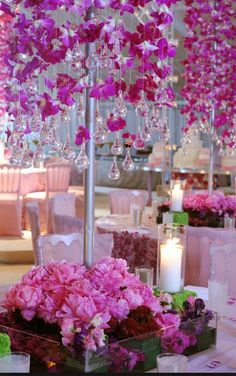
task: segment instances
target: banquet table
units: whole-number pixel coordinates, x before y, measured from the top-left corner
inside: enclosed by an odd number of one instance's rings
[[[217,320],[217,332],[216,347],[212,349],[206,350],[188,357],[188,367],[186,372],[191,373],[236,373],[236,303],[236,299],[232,298],[229,298],[227,306],[225,308],[225,315]],[[199,297],[205,300],[206,308],[208,304],[208,288],[197,286],[187,285],[184,289],[195,291]],[[156,372],[156,369],[152,369],[146,373],[152,373]]]
[[[132,226],[129,215],[112,214],[105,217],[98,218],[95,222],[96,231],[99,233],[113,233],[114,245],[112,252],[113,257],[120,257],[126,259],[131,271],[134,271],[135,266],[150,266],[154,268],[154,284],[156,279],[158,227],[151,215],[144,214],[141,227],[136,227]],[[222,242],[226,243],[231,241],[236,243],[236,229],[230,229],[187,226],[186,237],[186,256],[185,279],[185,283],[200,286],[207,286],[208,282],[210,261],[209,256],[209,249],[211,242]],[[233,262],[229,266],[232,270],[230,271],[231,277],[231,285],[236,285],[236,276],[233,270]]]
[[[95,228],[98,233],[113,233],[113,243],[112,256],[116,258],[122,258],[126,259],[130,271],[134,272],[136,266],[148,266],[154,268],[154,283],[156,279],[156,267],[157,245],[157,226],[151,216],[152,215],[144,215],[143,217],[142,226],[136,227],[132,226],[129,215],[112,214],[105,217],[99,218],[95,221]]]

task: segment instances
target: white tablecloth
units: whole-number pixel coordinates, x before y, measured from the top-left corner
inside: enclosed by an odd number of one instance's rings
[[[201,352],[188,357],[188,367],[187,372],[192,373],[236,373],[236,299],[230,299],[227,306],[226,315],[222,318],[218,319],[217,328],[217,337],[216,348]],[[208,294],[208,289],[203,287],[191,286],[189,285],[184,288],[196,292],[198,296],[205,300],[207,306]],[[146,373],[156,373],[156,369],[152,369]]]

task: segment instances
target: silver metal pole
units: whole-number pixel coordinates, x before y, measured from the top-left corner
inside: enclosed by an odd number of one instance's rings
[[[214,129],[215,111],[215,109],[214,104],[211,111],[210,123],[209,142],[209,162],[208,181],[208,191],[209,195],[212,195],[214,184],[213,178],[214,176],[214,143],[213,139]]]
[[[85,182],[84,191],[85,197],[84,232],[84,264],[87,266],[91,266],[93,263],[94,235],[94,205],[95,183],[95,146],[92,138],[86,143],[86,150],[89,161],[89,166],[87,170],[85,170]],[[86,125],[92,137],[95,129],[95,121],[96,101],[94,98],[90,98],[89,96],[91,89],[92,84],[95,82],[96,76],[95,70],[86,68],[89,79],[89,88],[86,89],[86,108],[85,119]],[[88,20],[94,17],[94,7],[92,6],[88,11],[86,16],[87,20]],[[88,43],[86,45],[86,58],[89,57],[93,48],[92,44]]]
[[[214,143],[213,139],[214,131],[215,111],[215,106],[214,99],[213,99],[211,112],[210,121],[209,143],[209,162],[208,181],[208,191],[209,195],[212,195],[214,183],[213,179],[214,177]],[[213,46],[213,51],[216,51],[217,47],[217,43],[218,42],[214,41]],[[216,69],[216,63],[214,60],[213,67],[214,72]],[[214,90],[214,85],[212,85],[212,90]],[[215,0],[214,3],[214,9],[216,8],[215,5]]]

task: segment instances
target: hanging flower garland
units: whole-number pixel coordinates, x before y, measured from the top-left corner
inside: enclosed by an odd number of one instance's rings
[[[214,139],[220,147],[222,152],[224,145],[234,148],[236,147],[236,118],[235,120],[236,111],[236,29],[234,20],[236,16],[236,2],[231,0],[215,1],[185,0],[186,10],[186,14],[184,20],[188,29],[188,35],[184,41],[184,46],[187,50],[187,57],[183,62],[185,70],[184,73],[185,84],[182,90],[182,95],[188,103],[182,109],[182,113],[187,115],[187,124],[185,130],[188,134],[189,127],[194,128],[198,131],[209,133],[210,129],[209,122],[213,106],[215,110],[214,129]]]
[[[9,73],[6,65],[5,58],[5,54],[7,47],[7,41],[9,40],[10,34],[10,29],[12,17],[11,16],[4,13],[4,12],[0,11],[0,118],[1,118],[5,115],[6,111],[6,107],[5,92],[4,88],[6,84],[9,79]]]
[[[69,138],[63,144],[59,137],[58,126],[69,124],[71,110],[76,111],[79,126],[75,141],[81,140],[81,127],[85,127],[85,106],[84,93],[87,88],[91,97],[99,101],[114,101],[114,110],[103,119],[98,104],[96,114],[96,134],[84,136],[82,144],[92,137],[99,144],[104,143],[109,132],[116,132],[115,142],[119,144],[119,132],[125,130],[126,125],[127,103],[133,105],[137,116],[143,118],[144,126],[138,130],[133,147],[140,150],[151,137],[151,132],[157,131],[163,139],[168,137],[166,119],[161,118],[159,109],[165,106],[172,106],[175,96],[167,77],[172,74],[172,68],[167,60],[175,56],[175,45],[167,39],[165,31],[173,21],[171,6],[179,0],[132,0],[128,1],[114,0],[13,0],[10,6],[8,1],[0,1],[2,11],[14,16],[14,38],[9,43],[10,51],[7,60],[13,83],[7,87],[8,111],[12,119],[11,133],[8,142],[12,150],[10,162],[16,164],[30,165],[29,151],[24,144],[25,132],[36,132],[39,136],[38,150],[35,151],[36,155],[40,154],[44,145],[48,145],[52,150],[60,152],[63,157],[68,159],[75,158]],[[118,145],[113,145],[114,156],[122,154],[123,149]],[[87,13],[93,5],[96,14],[91,19],[87,19]],[[75,161],[78,166],[85,165],[81,159],[85,155],[84,151]],[[95,82],[90,82],[91,71],[98,76]],[[90,55],[86,56],[85,46],[91,44]],[[130,18],[134,19],[134,26],[130,25]]]

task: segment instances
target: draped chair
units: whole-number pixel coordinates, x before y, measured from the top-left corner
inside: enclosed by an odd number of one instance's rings
[[[186,256],[185,279],[185,285],[190,285],[207,287],[208,283],[210,263],[210,257],[209,250],[212,244],[227,244],[236,243],[236,230],[234,229],[215,228],[205,227],[197,227],[187,226],[186,243]]]
[[[4,164],[0,166],[0,229],[0,235],[9,236],[21,236],[22,226],[22,198],[20,194],[21,186],[21,171],[20,167]]]
[[[45,231],[49,233],[52,231],[52,226],[50,213],[49,206],[49,199],[58,193],[64,193],[68,191],[70,177],[71,165],[67,163],[55,163],[49,164],[49,162],[46,166],[46,190],[42,192],[35,192],[25,195],[24,199],[25,205],[29,202],[36,201],[38,202],[40,209],[40,223],[42,231]],[[26,229],[28,226],[28,222],[26,218]]]
[[[63,233],[80,232],[83,228],[84,222],[81,218],[76,218],[76,214],[75,203],[76,197],[75,193],[61,193],[53,196],[50,200],[50,208],[52,223],[52,229],[53,233]],[[72,231],[71,226],[74,226]]]
[[[61,261],[65,260],[69,262],[77,262],[81,264],[83,263],[83,249],[81,246],[81,233],[73,233],[69,234],[60,235],[56,234],[40,235],[37,240],[37,253],[38,259],[37,261],[39,265],[46,264],[52,261]]]
[[[109,201],[110,209],[111,214],[129,214],[130,212],[130,204],[133,203],[138,204],[144,209],[147,204],[148,199],[148,195],[147,191],[142,190],[124,189],[120,189],[118,190],[110,191],[108,197],[109,197]]]
[[[35,265],[38,265],[39,255],[37,254],[38,250],[37,245],[37,241],[38,237],[41,235],[40,227],[39,214],[39,206],[37,202],[29,202],[31,203],[27,203],[26,208],[29,220],[31,232],[31,236],[33,248],[34,258]]]
[[[62,234],[68,234],[74,232],[82,232],[84,228],[84,222],[85,221],[80,218],[78,218],[66,215],[62,215],[54,214],[53,217],[53,233]]]
[[[37,240],[37,258],[38,256],[37,264],[45,264],[51,261],[60,261],[65,260],[69,262],[77,262],[81,264],[84,262],[83,251],[83,233],[72,233],[70,234],[55,234],[41,235]],[[107,256],[111,256],[113,244],[113,238],[112,234],[96,234],[94,244],[94,253],[93,258],[95,262],[101,258]]]
[[[84,199],[84,187],[82,186],[69,186],[68,191],[70,193],[76,194],[75,195],[75,205],[76,217],[80,218],[84,218],[84,212],[85,208]]]
[[[235,271],[236,261],[236,232],[235,234],[235,240],[229,240],[223,243],[216,242],[212,242],[209,248],[209,253],[210,263],[209,272],[213,275],[215,280],[218,281],[224,280],[228,280],[229,289],[227,294],[232,297],[236,298],[236,275]]]

